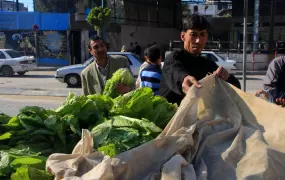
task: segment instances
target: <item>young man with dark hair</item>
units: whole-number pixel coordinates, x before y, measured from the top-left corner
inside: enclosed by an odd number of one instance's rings
[[[156,96],[158,93],[159,87],[160,89],[161,70],[160,63],[161,65],[161,57],[159,48],[155,47],[157,46],[153,46],[148,48],[145,50],[145,56],[147,64],[142,70],[140,73],[140,79],[141,79],[140,83],[140,87],[148,87],[152,88],[153,91]]]
[[[101,39],[99,36],[92,36],[89,41],[89,43],[88,48],[91,55],[93,55],[94,61],[87,67],[82,71],[81,76],[82,88],[84,95],[95,94],[100,94],[103,92],[105,85],[106,81],[110,78],[114,72],[121,68],[129,68],[129,64],[128,59],[122,56],[108,56],[107,53],[107,49],[105,44]],[[116,88],[116,89],[119,93],[123,94],[131,90],[131,88],[123,84],[118,84]]]
[[[184,47],[182,50],[173,52],[168,55],[165,60],[162,72],[161,86],[159,94],[165,97],[169,102],[176,103],[180,104],[180,103],[192,85],[193,85],[201,89],[202,85],[198,81],[204,78],[209,73],[214,73],[218,77],[230,83],[239,88],[240,88],[240,83],[233,75],[229,75],[227,71],[223,67],[218,67],[216,63],[211,60],[205,58],[200,56],[201,52],[205,47],[208,37],[210,25],[205,17],[195,14],[184,20],[183,25],[183,29],[181,33],[181,40],[184,41]]]

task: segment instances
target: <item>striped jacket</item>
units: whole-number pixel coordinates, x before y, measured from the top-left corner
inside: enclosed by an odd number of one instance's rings
[[[160,87],[161,73],[162,75],[161,67],[158,65],[149,64],[140,72],[141,84],[140,82],[141,87],[148,87],[152,88],[153,91],[155,95],[158,95],[158,91]]]

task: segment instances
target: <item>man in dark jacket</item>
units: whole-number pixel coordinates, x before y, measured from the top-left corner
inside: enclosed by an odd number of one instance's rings
[[[264,89],[268,94],[269,92],[270,101],[279,105],[285,106],[285,56],[281,56],[276,58],[275,58],[269,65],[264,81]]]
[[[211,60],[205,58],[200,56],[201,52],[205,47],[206,43],[208,39],[209,28],[210,26],[208,22],[205,17],[195,14],[185,19],[183,23],[183,30],[181,33],[181,38],[184,42],[184,47],[182,50],[173,52],[169,54],[166,58],[163,66],[161,84],[159,94],[164,97],[170,102],[180,104],[180,103],[192,85],[193,85],[201,89],[202,85],[198,81],[204,78],[209,73],[213,73],[220,78],[230,83],[239,88],[240,88],[240,83],[233,75],[229,75],[227,71],[223,67],[218,67],[216,63]]]

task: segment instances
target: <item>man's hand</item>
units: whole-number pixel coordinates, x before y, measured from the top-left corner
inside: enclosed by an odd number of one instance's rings
[[[285,107],[285,99],[279,98],[276,99],[276,104],[280,106]]]
[[[227,70],[222,67],[219,67],[214,73],[214,75],[225,81],[229,80],[228,79],[229,75],[227,71]]]
[[[115,88],[118,93],[120,94],[124,94],[130,92],[131,88],[128,86],[124,84],[119,84],[121,83],[117,84]]]
[[[192,85],[193,85],[198,88],[201,88],[202,86],[193,76],[189,76],[189,75],[185,77],[182,84],[182,89],[185,94],[187,94],[187,93]]]

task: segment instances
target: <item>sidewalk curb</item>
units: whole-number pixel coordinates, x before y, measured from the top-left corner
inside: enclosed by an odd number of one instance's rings
[[[246,71],[246,75],[266,75],[266,71]],[[243,71],[235,71],[237,72],[233,73],[235,75],[243,75]]]

